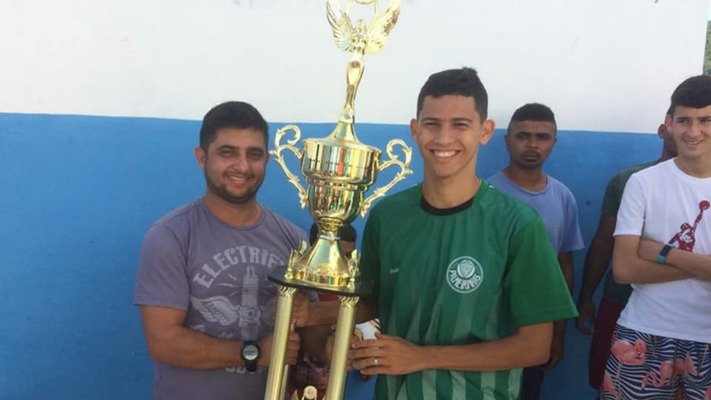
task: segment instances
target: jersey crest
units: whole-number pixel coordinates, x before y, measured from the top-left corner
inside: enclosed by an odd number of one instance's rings
[[[468,256],[463,256],[455,259],[449,264],[446,273],[446,280],[451,289],[462,294],[467,294],[476,290],[481,284],[484,278],[483,268],[477,260]]]

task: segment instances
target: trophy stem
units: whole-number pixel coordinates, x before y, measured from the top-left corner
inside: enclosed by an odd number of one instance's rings
[[[359,301],[359,297],[339,296],[340,306],[336,328],[334,346],[329,375],[328,386],[326,393],[325,400],[339,400],[343,398],[346,380],[346,369],[347,355],[351,338],[355,325],[355,321],[357,306]]]
[[[286,391],[288,387],[290,373],[289,372],[290,367],[287,363],[287,365],[284,365],[283,375],[281,384],[280,389],[280,394],[278,399],[286,399]]]
[[[346,122],[354,123],[354,106],[356,94],[364,71],[363,54],[362,52],[354,52],[354,53],[348,63],[347,72],[347,89],[346,100],[344,106],[344,110],[350,110],[350,118]]]
[[[275,326],[273,335],[270,361],[265,396],[265,400],[283,399],[286,388],[284,384],[288,369],[285,364],[286,353],[292,309],[293,299],[296,289],[285,286],[278,286],[278,292],[279,296],[277,305]]]
[[[336,218],[322,217],[317,222],[320,234],[332,240],[337,240],[338,232],[340,228],[344,225],[344,221]]]

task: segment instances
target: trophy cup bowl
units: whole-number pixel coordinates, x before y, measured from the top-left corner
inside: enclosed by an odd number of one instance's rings
[[[361,210],[364,200],[364,193],[375,181],[378,171],[377,167],[381,152],[377,148],[357,143],[346,143],[333,140],[305,139],[301,171],[307,183],[307,208],[318,226],[319,236],[315,244],[292,266],[294,279],[311,284],[322,289],[340,291],[355,291],[354,271],[349,266],[349,261],[337,245],[338,232],[342,225],[352,222]]]
[[[357,253],[349,258],[338,247],[338,231],[344,225],[354,220],[358,214],[365,215],[375,199],[381,197],[398,182],[412,172],[408,169],[411,158],[411,149],[400,139],[391,140],[387,148],[389,159],[384,163],[380,164],[381,150],[354,140],[342,140],[337,137],[339,132],[353,130],[351,125],[340,122],[330,137],[319,139],[303,139],[303,150],[297,149],[295,145],[300,139],[300,129],[290,124],[277,132],[273,154],[292,184],[297,188],[302,206],[307,207],[319,230],[318,240],[311,246],[293,253],[288,264],[270,275],[270,279],[280,284],[310,290],[317,290],[343,295],[369,296],[369,283],[358,283]],[[400,168],[390,183],[376,190],[366,198],[365,194],[375,181],[379,172],[393,165]],[[301,162],[301,172],[305,179],[306,187],[302,186],[298,177],[290,171],[282,155],[282,151],[291,151]],[[295,137],[282,146],[281,140],[288,131],[293,131]],[[396,146],[402,147],[404,162],[393,152]]]

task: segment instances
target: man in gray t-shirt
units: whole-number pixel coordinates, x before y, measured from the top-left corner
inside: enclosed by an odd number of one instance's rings
[[[167,214],[151,226],[145,236],[137,275],[134,303],[140,306],[148,350],[156,365],[153,399],[211,399],[262,399],[264,395],[273,328],[271,304],[277,289],[267,278],[272,268],[287,263],[291,249],[297,249],[307,237],[302,230],[258,203],[255,196],[263,180],[267,161],[267,123],[255,108],[246,103],[229,102],[216,106],[205,115],[200,133],[200,146],[195,149],[196,159],[205,176],[207,190],[203,197]],[[300,335],[293,333],[289,337],[287,362],[294,363],[299,347]],[[294,315],[297,326],[303,322],[299,304],[309,301],[305,296],[296,295]]]
[[[549,239],[557,255],[560,266],[569,288],[572,293],[574,277],[573,251],[582,249],[584,244],[578,220],[578,211],[575,199],[571,191],[562,183],[544,172],[543,165],[552,151],[557,140],[557,127],[553,111],[547,106],[537,103],[529,103],[516,110],[512,116],[505,137],[505,144],[510,157],[510,163],[505,169],[487,179],[495,188],[524,202],[536,210],[542,220]],[[554,326],[554,332],[549,362],[542,367],[531,367],[524,369],[522,384],[522,400],[539,400],[544,376],[543,372],[555,366],[563,357],[565,329],[565,321],[557,321]]]

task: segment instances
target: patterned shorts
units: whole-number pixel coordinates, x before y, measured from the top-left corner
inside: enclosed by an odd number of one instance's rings
[[[711,400],[711,344],[663,337],[640,332],[617,325],[613,338],[609,357],[600,394],[600,400]]]

